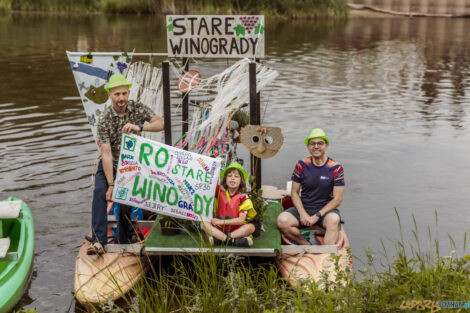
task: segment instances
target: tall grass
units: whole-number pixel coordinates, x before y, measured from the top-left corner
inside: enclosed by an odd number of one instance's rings
[[[257,260],[236,257],[232,255],[219,257],[210,252],[198,256],[166,258],[161,259],[148,275],[137,284],[132,294],[124,296],[125,306],[110,303],[100,308],[95,308],[96,312],[106,310],[117,312],[292,312],[404,312],[400,307],[404,301],[413,300],[454,301],[466,301],[470,292],[470,255],[463,257],[457,256],[454,252],[447,256],[441,256],[439,252],[439,241],[431,238],[432,232],[428,227],[429,238],[425,241],[433,243],[430,250],[424,251],[420,249],[417,225],[415,222],[414,236],[415,243],[407,243],[403,238],[395,242],[393,258],[383,244],[382,256],[387,260],[379,270],[375,253],[367,250],[365,260],[356,259],[355,272],[340,269],[336,258],[336,270],[339,274],[334,282],[328,282],[328,273],[323,273],[323,279],[318,282],[303,281],[296,287],[289,287],[286,282],[280,275],[275,265],[268,259]],[[464,240],[464,254],[466,247],[466,234]]]
[[[51,11],[74,11],[89,12],[122,13],[139,14],[141,13],[162,14],[263,14],[276,17],[297,18],[346,17],[348,10],[345,0],[0,0],[0,10],[28,10]]]

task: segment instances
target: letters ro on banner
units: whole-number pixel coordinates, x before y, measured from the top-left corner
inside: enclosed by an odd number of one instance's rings
[[[151,211],[157,213],[192,220],[211,220],[213,213],[214,196],[218,179],[220,174],[221,160],[186,151],[134,135],[123,134],[120,156],[120,162],[118,166],[113,195],[113,201]]]

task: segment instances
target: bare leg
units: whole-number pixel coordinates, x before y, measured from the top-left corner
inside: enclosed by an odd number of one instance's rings
[[[283,234],[289,239],[294,241],[299,244],[304,245],[310,245],[310,243],[302,236],[300,231],[298,227],[299,227],[299,223],[295,217],[291,214],[287,212],[283,212],[278,216],[277,223],[278,227]]]
[[[205,233],[209,236],[215,237],[215,238],[220,240],[224,242],[227,238],[227,236],[218,228],[212,225],[211,223],[207,222],[202,222],[201,225],[201,229],[203,229]]]
[[[330,213],[328,214],[327,214],[323,222],[323,227],[324,227],[326,231],[324,240],[325,244],[329,245],[333,245],[337,243],[339,238],[340,224],[340,219],[337,213]]]
[[[255,231],[255,227],[252,223],[248,223],[243,225],[242,226],[231,233],[231,237],[234,238],[239,238],[246,237],[250,235]]]

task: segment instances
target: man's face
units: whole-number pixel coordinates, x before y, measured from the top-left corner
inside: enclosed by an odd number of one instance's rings
[[[126,86],[122,86],[111,89],[109,92],[109,97],[111,100],[113,105],[119,109],[120,110],[124,110],[126,106],[129,96],[129,88]]]
[[[311,138],[307,147],[312,156],[316,158],[323,157],[328,147],[325,140],[321,138]]]

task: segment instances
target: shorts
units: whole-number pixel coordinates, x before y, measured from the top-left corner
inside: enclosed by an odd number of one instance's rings
[[[312,226],[306,226],[302,225],[300,219],[300,215],[296,207],[293,206],[284,211],[289,213],[293,215],[297,220],[299,224],[299,229],[311,227]],[[334,213],[336,213],[339,217],[341,221],[341,216],[339,211],[338,209],[334,209],[329,211],[321,217],[319,219],[314,225],[315,226],[319,226],[323,228],[323,222],[327,214]],[[306,213],[310,216],[312,216],[322,209],[322,207],[318,207],[320,208],[309,208],[305,209]]]

